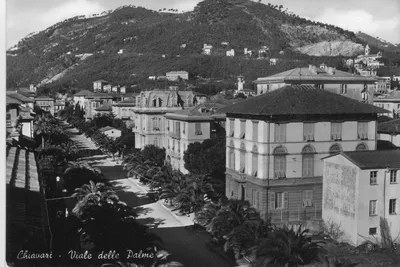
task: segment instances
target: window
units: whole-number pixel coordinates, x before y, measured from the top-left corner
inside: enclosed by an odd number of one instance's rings
[[[377,183],[377,171],[371,171],[370,174],[370,185],[376,185]]]
[[[255,190],[253,190],[253,206],[258,209],[259,209],[259,191]]]
[[[305,141],[314,141],[314,137],[315,125],[314,123],[304,123],[303,126],[303,137]]]
[[[369,235],[376,235],[377,233],[377,227],[372,227],[374,228],[369,228]]]
[[[389,202],[389,214],[396,214],[396,199],[390,199]]]
[[[390,173],[390,183],[397,183],[397,170],[391,170]]]
[[[244,144],[242,142],[240,149],[240,172],[243,173],[245,172],[246,162],[246,152]]]
[[[305,177],[313,177],[314,173],[314,150],[311,146],[307,146],[303,148],[302,153],[302,176]]]
[[[274,195],[276,195],[275,206],[276,209],[283,209],[284,201],[284,193],[282,192],[278,192]]]
[[[341,147],[337,144],[335,144],[331,146],[329,150],[329,154],[331,155],[336,154],[341,152]]]
[[[275,142],[286,142],[286,124],[275,124]]]
[[[229,122],[230,131],[229,136],[232,137],[234,136],[234,121],[235,123],[234,119],[230,119]]]
[[[11,120],[11,115],[12,114],[8,113],[6,115],[6,120]]]
[[[368,138],[368,122],[358,122],[357,129],[358,139],[363,140],[367,140]]]
[[[377,201],[375,200],[370,200],[369,203],[369,215],[372,216],[377,215]]]
[[[313,190],[304,190],[303,192],[302,190],[302,195],[303,207],[311,207],[313,203],[312,204],[313,200]]]
[[[183,123],[183,128],[182,133],[185,134],[186,124],[187,123]]]
[[[363,143],[359,144],[358,144],[356,148],[356,151],[368,150],[367,146]]]
[[[340,93],[342,94],[346,94],[347,92],[347,84],[342,84],[341,87]]]
[[[342,123],[331,123],[331,139],[337,141],[341,141],[342,139]]]
[[[245,138],[246,126],[246,121],[242,120],[240,122],[240,128],[241,128],[240,132],[241,130],[240,134],[240,138],[243,139]]]
[[[256,177],[257,177],[258,165],[258,155],[257,153],[253,153],[252,156],[252,175]]]
[[[288,192],[270,192],[269,195],[269,202],[270,208],[271,210],[276,209],[288,209]]]
[[[202,135],[201,126],[201,124],[199,123],[195,123],[195,135]]]
[[[235,170],[235,153],[233,148],[231,148],[230,151],[229,156],[230,168],[233,170]]]
[[[253,136],[252,140],[254,141],[258,141],[258,122],[253,122]]]
[[[286,150],[284,147],[280,146],[275,149],[273,155],[274,153],[274,177],[277,178],[285,178],[286,176]]]

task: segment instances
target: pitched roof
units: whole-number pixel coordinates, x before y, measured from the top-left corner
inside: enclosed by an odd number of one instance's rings
[[[400,168],[400,148],[395,150],[378,150],[356,151],[346,152],[340,153],[356,165],[361,169],[371,169],[394,168]]]
[[[83,90],[81,91],[80,91],[73,96],[75,96],[79,97],[80,96],[87,96],[92,94],[94,92],[92,92],[88,90]]]
[[[34,101],[34,100],[30,98],[18,93],[14,91],[6,91],[6,95],[10,97],[18,100],[22,102],[23,103],[33,103]]]
[[[107,126],[99,129],[100,132],[104,132],[110,130],[120,130],[115,128],[114,128],[110,126]]]
[[[44,100],[51,101],[55,101],[55,99],[51,97],[47,96],[37,96],[39,97],[35,97],[35,101],[38,100]]]
[[[109,99],[113,98],[113,96],[106,93],[98,92],[90,92],[90,94],[89,94],[84,98],[89,99],[103,99],[105,98]]]
[[[253,97],[225,108],[222,111],[226,113],[238,114],[261,115],[305,115],[310,114],[314,115],[333,114],[367,114],[388,113],[387,110],[343,96],[321,89],[317,89],[313,86],[297,85],[290,85],[264,94],[259,96]]]
[[[12,104],[20,104],[23,102],[19,100],[11,97],[7,95],[6,98],[6,103],[7,105]]]
[[[374,78],[354,74],[338,70],[334,70],[334,74],[330,74],[326,71],[317,67],[313,68],[307,67],[300,67],[302,68],[297,68],[289,70],[273,75],[266,77],[261,77],[254,81],[254,83],[262,83],[266,81],[281,80],[289,82],[292,81],[304,80],[307,81],[333,81],[331,80],[340,81],[356,81],[371,82],[369,83],[376,82]]]
[[[385,122],[378,124],[378,133],[396,134],[400,134],[400,118],[396,119]]]
[[[101,79],[99,80],[93,81],[93,83],[98,82],[111,83],[105,80]]]

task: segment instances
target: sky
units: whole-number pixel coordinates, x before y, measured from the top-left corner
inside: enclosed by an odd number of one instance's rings
[[[130,5],[140,6],[155,10],[162,8],[174,8],[183,11],[188,11],[193,9],[200,0],[79,0],[6,0],[6,46],[8,48],[16,44],[21,39],[30,33],[40,31],[62,20],[79,15],[88,15],[108,10],[114,9],[123,5]],[[265,4],[270,3],[274,5],[282,5],[301,17],[334,25],[356,32],[361,31],[376,37],[380,37],[392,43],[400,43],[400,0],[382,0],[378,1],[374,0],[262,0],[261,2]]]

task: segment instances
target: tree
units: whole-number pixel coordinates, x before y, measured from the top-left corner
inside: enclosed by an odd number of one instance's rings
[[[34,123],[34,129],[35,135],[40,136],[41,136],[42,140],[42,147],[44,150],[45,142],[45,136],[48,136],[53,129],[53,124],[50,118],[44,115],[42,115],[37,117],[36,116]]]
[[[165,148],[160,148],[154,145],[146,145],[141,152],[145,160],[152,160],[158,166],[162,166],[166,157],[166,155]]]
[[[293,228],[289,229],[286,225],[282,228],[278,228],[268,234],[267,238],[263,240],[256,250],[256,260],[252,267],[260,267],[269,266],[269,264],[276,264],[279,266],[287,266],[289,267],[309,264],[314,261],[319,261],[319,256],[326,254],[326,251],[319,245],[324,242],[313,242],[311,237],[307,237],[308,229],[302,231],[300,226],[296,232]]]

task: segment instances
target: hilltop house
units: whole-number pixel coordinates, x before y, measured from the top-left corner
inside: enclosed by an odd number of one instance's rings
[[[234,57],[235,56],[235,52],[234,49],[232,49],[227,51],[226,52],[226,56]]]
[[[312,86],[296,85],[290,85],[259,96],[254,97],[222,109],[226,114],[226,159],[226,196],[230,198],[248,200],[263,214],[265,220],[271,218],[273,223],[283,223],[296,221],[321,220],[322,204],[322,183],[323,165],[321,159],[331,154],[342,151],[375,150],[377,145],[376,134],[377,114],[386,111],[372,105],[361,103],[353,99],[323,90],[319,90]]]
[[[375,85],[376,79],[369,77],[365,77],[341,71],[328,67],[324,64],[321,64],[320,68],[309,64],[309,67],[297,68],[266,77],[261,77],[254,81],[257,89],[257,95],[272,91],[288,85],[310,85],[314,87],[342,95],[364,102],[372,104],[375,91]]]
[[[329,156],[324,159],[323,186],[323,205],[322,218],[327,221],[340,225],[340,230],[344,232],[339,241],[343,241],[355,246],[360,245],[367,240],[374,242],[381,240],[381,219],[386,219],[388,224],[390,235],[396,243],[400,242],[397,238],[400,232],[400,211],[399,207],[400,195],[400,150],[387,150],[383,151],[362,151],[344,152],[334,155]]]
[[[202,54],[207,55],[211,55],[213,47],[214,46],[210,45],[204,44],[203,48],[202,49]]]
[[[187,71],[169,71],[171,72],[167,72],[166,75],[167,80],[172,81],[178,81],[180,79],[184,80],[188,80],[189,79],[189,75]]]
[[[100,132],[113,139],[115,139],[121,136],[121,130],[108,126],[105,127],[101,128],[100,127],[99,132]]]
[[[103,86],[106,85],[107,85],[111,83],[105,80],[95,80],[97,81],[93,81],[93,88],[94,92],[99,92],[103,91]]]

